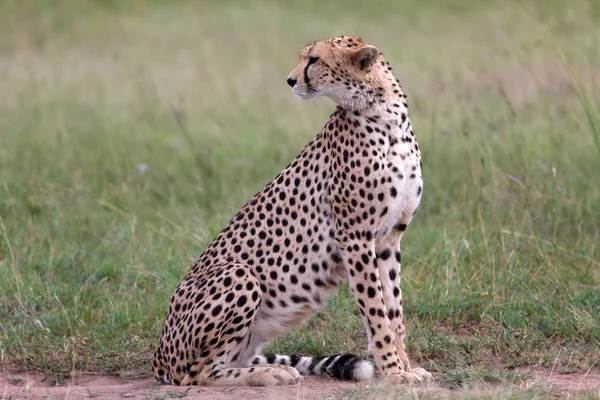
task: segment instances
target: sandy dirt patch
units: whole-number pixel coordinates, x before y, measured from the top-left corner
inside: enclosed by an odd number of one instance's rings
[[[117,399],[130,398],[158,400],[176,398],[215,400],[236,399],[250,400],[259,399],[276,400],[299,399],[335,399],[349,389],[360,389],[361,393],[377,393],[377,399],[392,398],[391,392],[376,381],[361,384],[333,380],[314,376],[306,377],[301,383],[291,386],[260,388],[236,387],[193,387],[189,388],[160,385],[150,378],[125,379],[113,376],[87,373],[77,374],[58,387],[53,380],[42,374],[11,370],[1,370],[0,375],[0,399]],[[552,371],[527,367],[516,372],[527,374],[525,379],[518,387],[524,389],[532,385],[543,385],[557,394],[565,394],[584,391],[600,391],[600,368],[581,373],[565,374],[556,373]],[[433,382],[413,389],[418,392],[436,394],[435,398],[454,398],[466,394],[465,389],[454,391],[442,387]],[[487,388],[481,387],[473,390],[480,392]],[[491,385],[487,390],[494,390]],[[373,392],[368,391],[372,386]]]
[[[0,399],[85,399],[89,398],[110,399],[136,398],[141,399],[164,399],[177,398],[213,400],[238,399],[250,400],[259,399],[273,400],[288,399],[317,399],[330,397],[343,390],[358,385],[355,383],[339,381],[317,377],[307,377],[298,385],[263,388],[235,387],[191,387],[191,388],[160,385],[152,378],[134,379],[125,380],[118,377],[92,374],[77,374],[60,386],[55,386],[43,375],[15,371],[0,374]]]

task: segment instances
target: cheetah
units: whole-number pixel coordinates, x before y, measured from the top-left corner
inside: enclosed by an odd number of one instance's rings
[[[329,357],[309,357],[261,354],[262,347],[291,328],[301,326],[343,282],[347,280],[366,328],[369,350],[381,374],[393,383],[414,383],[430,380],[431,374],[421,368],[411,368],[406,350],[400,279],[400,240],[419,206],[423,185],[420,150],[407,113],[406,97],[379,49],[353,36],[340,36],[311,43],[301,50],[298,63],[286,81],[300,100],[326,96],[338,105],[322,130],[281,173],[239,211],[193,265],[171,298],[160,342],[153,359],[153,371],[157,381],[175,385],[236,385],[265,386],[297,383],[306,373],[327,375],[342,379],[363,380],[372,378],[375,372],[372,362],[348,354]]]

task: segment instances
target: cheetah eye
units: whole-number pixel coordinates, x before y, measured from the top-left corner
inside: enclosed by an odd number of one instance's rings
[[[314,64],[319,61],[319,57],[310,57],[308,63],[307,67],[308,66],[309,66],[313,64]]]

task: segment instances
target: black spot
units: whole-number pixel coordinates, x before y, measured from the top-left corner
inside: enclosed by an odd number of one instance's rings
[[[391,269],[389,272],[389,277],[391,281],[392,279],[392,281],[396,279],[397,275],[397,273],[395,269]]]
[[[307,297],[295,295],[292,295],[290,298],[292,302],[297,303],[305,303],[309,301]]]
[[[384,261],[390,258],[391,254],[391,252],[389,248],[384,250],[378,255],[378,259],[379,258]]]
[[[222,310],[222,306],[221,305],[217,305],[211,312],[212,316],[218,316]]]

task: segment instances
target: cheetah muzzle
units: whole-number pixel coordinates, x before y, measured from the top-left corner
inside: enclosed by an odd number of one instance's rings
[[[422,368],[411,368],[406,351],[400,278],[400,241],[419,205],[423,187],[420,152],[407,112],[406,97],[379,50],[355,37],[343,36],[314,42],[301,50],[298,64],[286,79],[295,94],[304,99],[320,96],[330,97],[338,106],[324,127],[287,168],[250,200],[228,224],[193,265],[171,298],[159,346],[154,355],[153,370],[158,381],[178,385],[248,385],[259,386],[295,384],[307,373],[352,380],[373,378],[374,368],[371,362],[352,355],[338,355],[330,357],[304,357],[293,355],[261,355],[262,348],[272,339],[294,327],[301,326],[344,281],[348,281],[366,328],[370,351],[381,374],[395,384],[426,381],[432,376]]]

